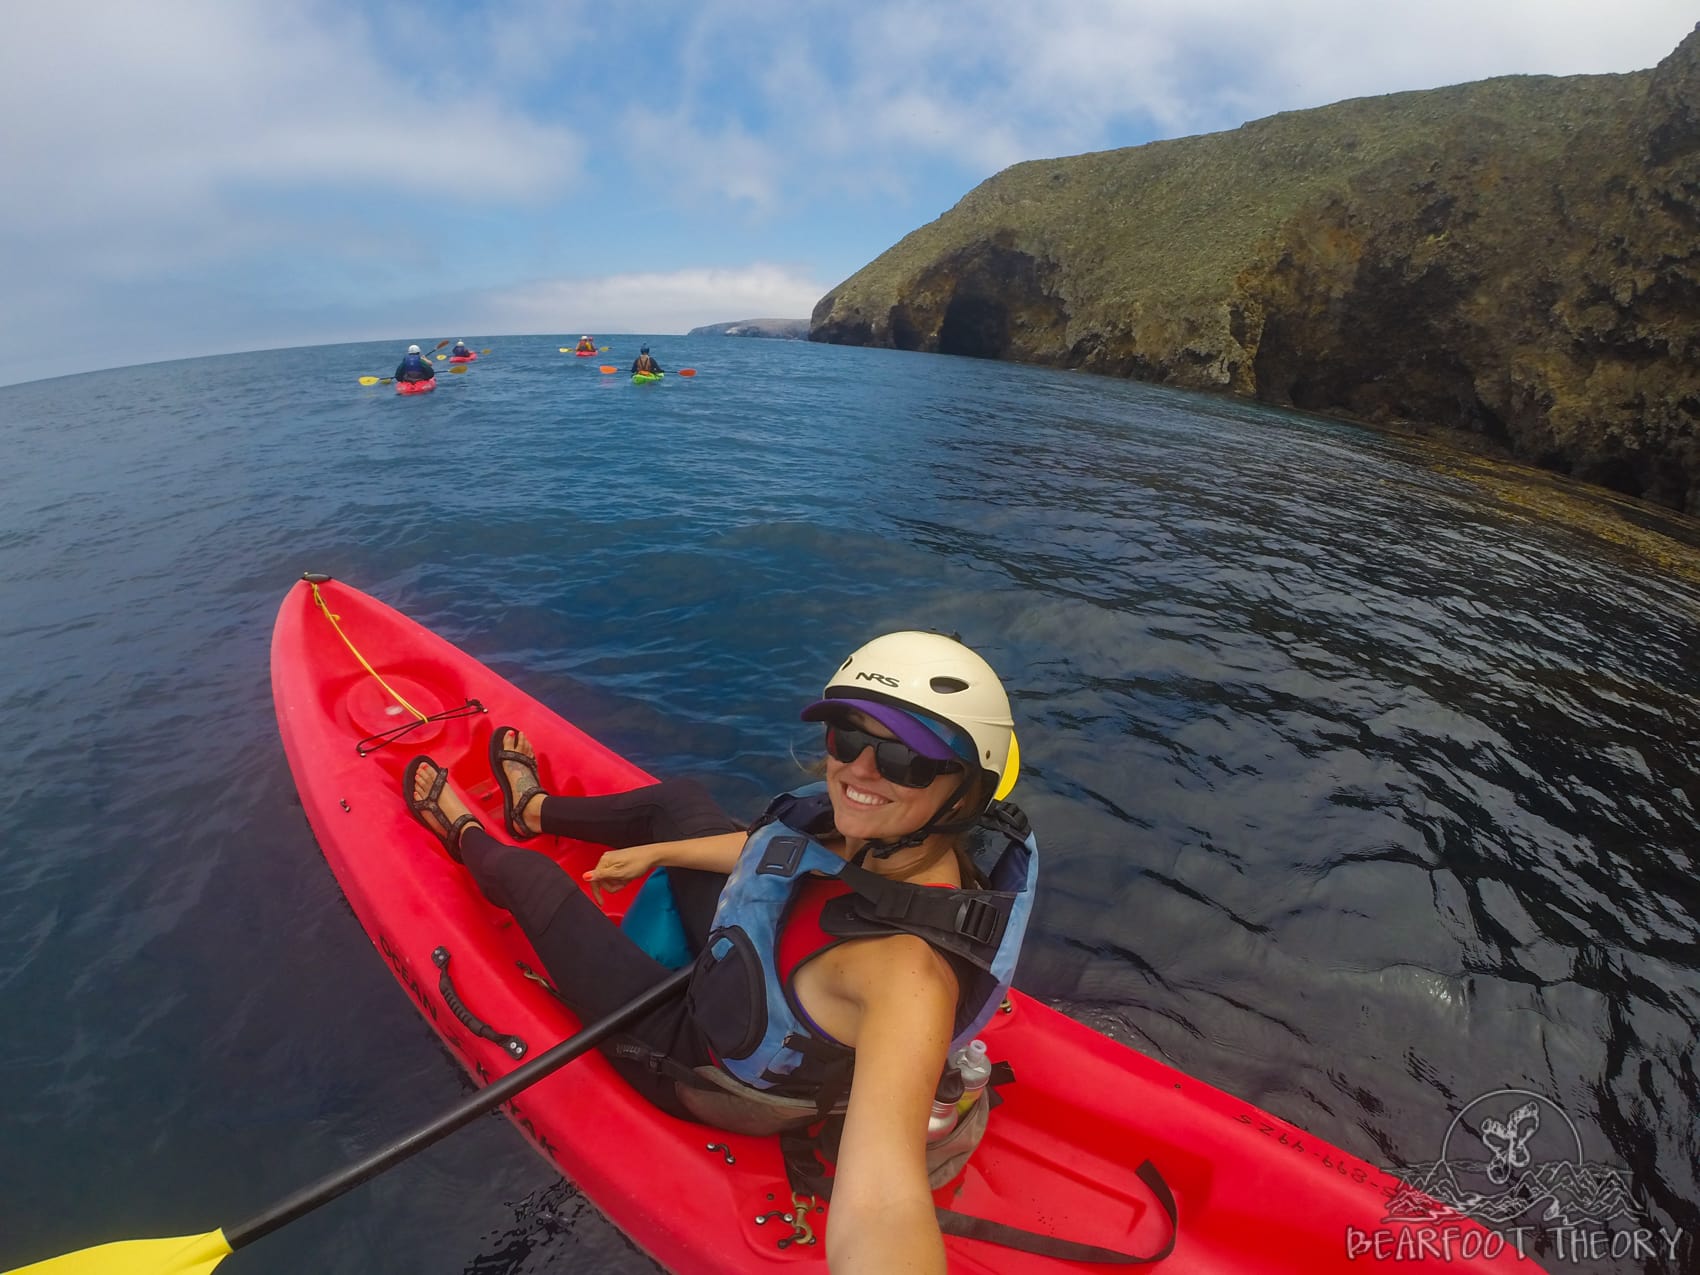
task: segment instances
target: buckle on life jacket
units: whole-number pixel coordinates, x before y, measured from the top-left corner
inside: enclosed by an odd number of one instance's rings
[[[788,878],[794,876],[808,842],[807,838],[800,836],[783,836],[772,838],[766,847],[756,870],[758,874],[772,874]]]
[[[981,816],[982,825],[1017,842],[1025,841],[1031,832],[1031,824],[1025,813],[1015,804],[1005,801],[994,801]]]
[[[960,900],[954,924],[956,931],[977,943],[995,947],[1003,927],[1005,912],[980,897],[968,896]]]

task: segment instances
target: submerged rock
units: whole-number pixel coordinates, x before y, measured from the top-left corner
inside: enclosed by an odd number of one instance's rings
[[[1697,515],[1700,503],[1700,27],[1653,70],[1620,75],[1503,78],[1278,114],[1228,132],[1014,166],[981,184],[938,220],[917,230],[821,299],[812,314],[810,339],[1033,362],[1254,397],[1262,401],[1391,425],[1452,432],[1487,448]]]

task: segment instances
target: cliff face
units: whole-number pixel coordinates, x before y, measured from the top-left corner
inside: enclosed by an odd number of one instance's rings
[[[1700,27],[1654,70],[1618,76],[1512,77],[1271,116],[1231,132],[1012,167],[976,188],[945,216],[913,233],[822,299],[811,318],[811,339],[1036,362],[1236,394],[1374,422],[1466,432],[1543,466],[1700,515]]]

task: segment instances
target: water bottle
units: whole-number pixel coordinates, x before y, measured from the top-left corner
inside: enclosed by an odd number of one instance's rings
[[[957,1104],[959,1113],[965,1114],[970,1110],[989,1081],[992,1068],[985,1043],[977,1038],[953,1057],[954,1069],[962,1077],[963,1093]]]
[[[954,1130],[959,1116],[958,1105],[964,1088],[962,1077],[954,1067],[947,1067],[936,1089],[927,1131],[927,1141],[932,1144],[943,1140]]]

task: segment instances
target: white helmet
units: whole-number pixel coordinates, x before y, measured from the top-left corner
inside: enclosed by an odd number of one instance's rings
[[[994,797],[1001,800],[1013,788],[1019,771],[1019,754],[1008,697],[995,672],[986,661],[956,638],[933,632],[903,631],[880,636],[854,651],[828,681],[821,699],[804,710],[803,720],[821,720],[832,715],[833,701],[851,700],[905,710],[955,730],[933,731],[963,760],[973,760],[996,781]],[[895,725],[882,714],[874,714],[889,725]]]
[[[415,344],[409,346],[406,352],[409,354],[417,354],[421,353],[420,347]]]

